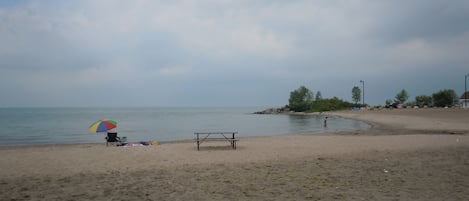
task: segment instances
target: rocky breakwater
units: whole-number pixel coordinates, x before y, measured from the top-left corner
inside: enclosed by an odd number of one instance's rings
[[[290,108],[283,107],[281,108],[270,108],[260,111],[254,112],[254,114],[289,114],[292,112],[288,109]]]

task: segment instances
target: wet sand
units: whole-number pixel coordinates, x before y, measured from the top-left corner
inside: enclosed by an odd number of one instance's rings
[[[377,111],[337,112],[327,114],[365,121],[373,125],[370,130],[316,135],[293,135],[241,138],[237,150],[233,150],[223,142],[202,144],[199,152],[194,142],[180,142],[148,147],[107,147],[103,144],[56,145],[0,148],[0,200],[463,200],[469,197],[469,132],[469,110],[445,109],[402,109]]]

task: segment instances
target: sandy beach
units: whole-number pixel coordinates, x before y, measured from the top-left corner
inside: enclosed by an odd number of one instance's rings
[[[232,150],[225,142],[212,142],[202,145],[198,152],[194,142],[179,142],[147,147],[107,147],[103,144],[87,144],[14,147],[0,147],[0,200],[466,200],[469,196],[469,133],[469,110],[457,109],[398,109],[392,110],[346,111],[326,114],[363,121],[372,125],[371,129],[364,131],[329,133],[318,135],[287,135],[267,137],[241,137],[236,150]]]

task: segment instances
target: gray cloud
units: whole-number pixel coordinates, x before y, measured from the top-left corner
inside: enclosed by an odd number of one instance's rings
[[[469,73],[469,60],[465,54],[469,51],[469,4],[465,1],[300,1],[177,1],[163,2],[142,0],[138,1],[89,1],[69,2],[16,1],[0,3],[0,91],[4,96],[0,106],[86,106],[103,104],[102,100],[112,99],[111,105],[146,105],[214,105],[287,105],[289,92],[303,84],[314,91],[320,90],[325,97],[337,96],[347,100],[351,100],[351,89],[362,79],[367,81],[367,98],[371,104],[383,104],[385,99],[393,97],[401,88],[406,88],[411,95],[429,94],[441,88],[451,88],[462,94],[463,87],[461,75]],[[218,96],[212,99],[202,97]]]
[[[419,0],[417,1],[404,1],[382,2],[374,3],[372,8],[377,10],[374,22],[375,26],[371,34],[378,39],[390,42],[408,41],[416,39],[435,40],[459,36],[469,31],[469,24],[467,12],[469,8],[469,2],[465,1],[442,1],[438,0],[424,1]]]

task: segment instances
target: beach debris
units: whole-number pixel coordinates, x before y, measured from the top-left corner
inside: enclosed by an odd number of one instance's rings
[[[141,142],[128,143],[122,146],[125,147],[145,147],[154,146],[158,145],[158,142],[156,141],[139,141]]]

